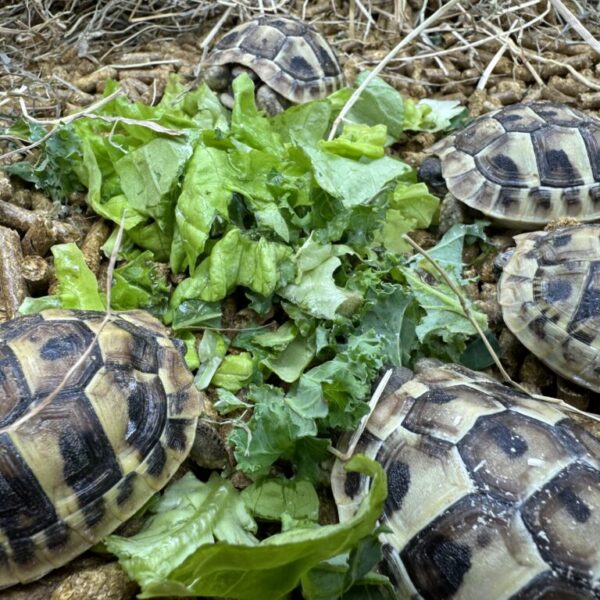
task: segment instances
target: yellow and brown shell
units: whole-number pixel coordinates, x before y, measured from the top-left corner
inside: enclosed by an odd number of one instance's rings
[[[532,229],[563,217],[572,217],[584,222],[600,219],[600,121],[575,109],[553,102],[535,102],[508,106],[480,117],[463,130],[439,142],[431,150],[441,159],[442,173],[449,191],[460,201],[505,225],[522,229]]]
[[[524,233],[515,237],[516,249],[504,267],[499,283],[499,299],[505,324],[529,350],[553,370],[569,380],[600,393],[600,225],[582,224],[548,231]]]
[[[207,60],[207,65],[242,65],[252,70],[269,87],[292,103],[303,103],[323,97],[341,87],[344,82],[342,71],[334,51],[323,37],[306,23],[290,16],[278,15],[274,16],[264,15],[239,25],[226,34],[215,46]]]
[[[141,311],[114,314],[100,331],[105,313],[62,310],[51,310],[0,324],[0,588],[35,579],[71,560],[104,537],[132,515],[170,479],[190,450],[200,409],[200,398],[179,348],[156,319]],[[91,345],[92,350],[63,383],[67,374]]]
[[[561,410],[561,405],[535,400],[484,375],[453,364],[425,369],[404,385],[392,376],[355,450],[377,460],[388,474],[388,494],[381,523],[392,531],[382,535],[386,562],[400,598],[480,600],[524,600],[548,598],[579,600],[599,598],[600,576],[600,439],[591,433],[595,420]],[[351,518],[369,487],[368,477],[346,472],[338,460],[332,473],[332,486],[341,521]]]

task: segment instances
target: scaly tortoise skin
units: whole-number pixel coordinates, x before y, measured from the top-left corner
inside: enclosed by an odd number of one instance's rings
[[[301,103],[321,98],[344,86],[344,78],[336,55],[325,39],[317,32],[305,23],[293,17],[279,15],[277,16],[261,16],[237,26],[223,37],[215,46],[206,61],[207,66],[240,65],[252,70],[268,87],[287,100],[293,103]]]
[[[52,393],[92,342],[106,314],[97,312],[47,310],[37,315],[17,318],[0,325],[0,576],[0,589],[36,579],[76,557],[133,515],[156,492],[166,484],[187,455],[192,444],[202,401],[183,359],[181,348],[168,337],[166,329],[150,314],[140,311],[113,314],[99,335],[93,349],[57,395]]]
[[[400,598],[480,600],[580,600],[600,597],[600,438],[596,421],[574,412],[569,414],[557,404],[535,400],[484,375],[453,364],[426,368],[410,380],[393,375],[355,450],[378,460],[388,474],[388,494],[381,523],[392,531],[382,535],[386,562]],[[341,461],[335,463],[331,482],[341,522],[351,518],[369,486],[367,477],[344,471]]]
[[[600,225],[584,224],[548,231],[532,232],[515,236],[516,248],[504,267],[499,282],[499,299],[505,324],[524,345],[542,361],[560,375],[596,392],[600,392]]]
[[[600,219],[600,121],[578,110],[553,102],[534,102],[529,104],[511,105],[479,117],[464,129],[442,140],[430,149],[441,161],[442,176],[450,193],[464,203],[503,225],[520,229],[533,229],[562,217],[573,217],[584,223]]]

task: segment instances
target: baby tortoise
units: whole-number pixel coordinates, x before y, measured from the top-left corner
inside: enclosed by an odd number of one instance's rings
[[[204,79],[211,89],[222,93],[219,99],[229,108],[233,108],[233,97],[231,91],[231,81],[244,70],[259,84],[256,92],[257,106],[272,116],[293,103],[301,103],[321,98],[344,86],[344,77],[336,55],[323,36],[298,19],[288,16],[270,16],[264,15],[239,25],[223,37],[216,45],[207,58]]]
[[[0,588],[34,580],[76,557],[126,521],[166,484],[189,453],[203,401],[183,358],[181,343],[168,337],[166,329],[146,311],[115,313],[100,332],[105,313],[67,310],[48,310],[36,315],[19,318],[0,324]],[[92,343],[92,350],[61,387],[64,378]]]
[[[599,596],[600,578],[600,438],[590,433],[598,422],[577,413],[570,413],[559,404],[539,401],[497,382],[487,376],[456,365],[428,366],[412,379],[392,376],[355,450],[377,460],[388,474],[388,494],[381,523],[392,531],[382,535],[386,563],[399,598],[475,600],[483,598],[498,600],[562,599],[591,600]],[[369,488],[369,479],[344,470],[341,461],[335,463],[331,482],[341,522],[351,518]]]
[[[435,156],[424,160],[419,171],[420,178],[439,191],[444,186],[461,202],[507,227],[526,230],[537,228],[562,217],[573,217],[584,223],[600,219],[600,121],[578,110],[553,102],[533,102],[529,104],[515,104],[481,116],[464,129],[440,141],[430,149]]]
[[[567,379],[596,392],[600,392],[600,225],[582,224],[548,231],[526,233],[515,236],[516,248],[504,261],[498,288],[498,295],[505,324],[526,347],[551,369]]]

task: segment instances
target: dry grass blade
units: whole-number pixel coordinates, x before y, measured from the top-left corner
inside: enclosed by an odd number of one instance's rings
[[[565,20],[581,37],[596,53],[600,54],[600,43],[583,25],[565,4],[560,0],[550,0],[550,3],[554,6],[556,10]]]
[[[415,28],[394,47],[369,74],[362,83],[353,93],[349,99],[345,104],[334,122],[328,137],[329,141],[333,139],[339,127],[354,104],[369,84],[387,65],[397,54],[400,50],[422,34],[429,27],[436,22],[452,8],[463,0],[450,0],[429,17],[422,22],[419,26]]]

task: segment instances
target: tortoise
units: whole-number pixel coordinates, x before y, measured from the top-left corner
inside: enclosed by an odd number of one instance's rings
[[[219,40],[207,58],[204,80],[214,91],[223,92],[219,98],[229,108],[233,108],[233,97],[230,90],[232,80],[244,70],[259,84],[256,93],[257,105],[271,115],[278,113],[291,104],[301,103],[321,98],[344,86],[344,77],[336,55],[323,36],[305,23],[291,16],[271,16],[263,15],[237,26]]]
[[[585,414],[570,413],[562,405],[535,400],[482,374],[457,365],[428,365],[422,366],[417,375],[408,378],[399,368],[394,372],[359,441],[356,451],[378,460],[388,475],[388,493],[381,522],[390,532],[382,534],[385,564],[399,598],[478,600],[485,597],[495,600],[580,600],[600,597],[600,439],[598,423]],[[337,460],[332,473],[332,486],[341,522],[351,518],[369,488],[368,477],[344,471],[342,461]]]
[[[500,260],[504,263],[498,286],[498,298],[505,324],[521,342],[545,364],[566,379],[596,392],[600,391],[600,224],[579,224],[545,231],[523,233],[514,237],[516,247]]]
[[[573,217],[584,223],[600,219],[600,121],[580,111],[558,103],[540,102],[510,105],[479,117],[464,129],[440,141],[431,148],[432,156],[424,160],[419,171],[420,178],[439,191],[445,186],[456,199],[506,227],[527,230],[535,229],[552,221],[564,217]]]
[[[186,457],[192,445],[202,402],[183,357],[183,343],[169,338],[166,329],[155,318],[143,311],[113,313],[102,329],[105,312],[50,309],[35,315],[20,317],[0,325],[0,498],[0,589],[36,579],[76,557],[128,519],[167,483]]]

